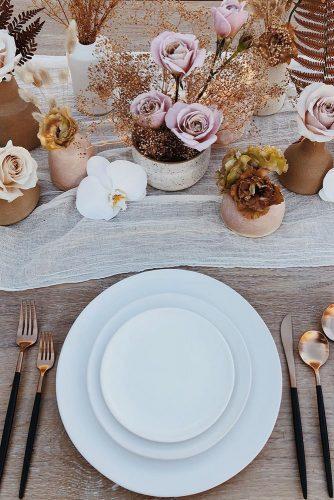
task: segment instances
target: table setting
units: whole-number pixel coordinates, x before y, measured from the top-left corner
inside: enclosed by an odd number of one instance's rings
[[[233,499],[333,498],[331,455],[333,421],[331,385],[334,330],[333,290],[334,238],[331,229],[334,202],[333,133],[334,86],[331,26],[334,10],[331,0],[302,1],[236,0],[191,3],[180,0],[86,2],[82,0],[33,0],[33,7],[20,0],[19,11],[11,0],[0,3],[0,323],[5,335],[0,353],[1,391],[0,494],[7,498],[175,498],[194,495]],[[63,47],[43,55],[44,35],[48,25],[62,31]]]

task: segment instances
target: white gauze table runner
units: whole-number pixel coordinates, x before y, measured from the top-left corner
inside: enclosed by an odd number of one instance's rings
[[[172,194],[148,188],[148,197],[142,201],[128,204],[128,209],[110,221],[93,221],[82,218],[75,208],[76,189],[61,194],[51,183],[48,168],[47,153],[40,148],[32,152],[39,165],[39,175],[42,191],[40,205],[27,219],[13,226],[0,228],[0,290],[20,290],[62,283],[78,282],[117,274],[154,268],[184,265],[200,266],[266,268],[307,267],[334,265],[334,204],[324,202],[317,196],[301,196],[286,192],[286,216],[280,229],[271,236],[258,239],[243,238],[233,234],[224,225],[220,216],[221,198],[218,194],[215,182],[215,172],[220,165],[224,148],[214,148],[209,170],[200,182],[188,190]],[[256,130],[252,127],[242,140],[232,146],[245,147],[249,144],[270,144],[284,148],[299,137],[294,114],[288,100],[283,111],[273,116],[255,118]],[[54,68],[67,64],[65,58],[39,56]],[[132,159],[128,147],[110,151],[109,156]],[[53,93],[57,98],[57,88],[53,88]],[[98,141],[100,137],[93,137],[93,142]]]

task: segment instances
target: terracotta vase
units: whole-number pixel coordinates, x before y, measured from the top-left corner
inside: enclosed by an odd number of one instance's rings
[[[50,174],[52,182],[58,189],[65,191],[77,187],[81,181],[87,174],[87,161],[94,153],[94,149],[88,139],[80,134],[76,134],[72,143],[66,148],[49,151],[49,162]]]
[[[0,147],[6,146],[8,140],[12,140],[13,144],[17,146],[21,146],[29,150],[29,151],[40,146],[40,142],[37,136],[39,126],[37,122],[32,116],[32,112],[38,111],[35,106],[22,100],[18,93],[18,87],[14,77],[8,82],[5,81],[0,83]]]
[[[277,230],[281,226],[285,212],[285,201],[278,205],[274,205],[270,207],[268,213],[256,219],[248,219],[239,211],[235,202],[229,194],[225,193],[223,196],[223,200],[221,209],[221,213],[224,223],[230,230],[239,235],[252,238],[257,238],[266,236],[271,234]]]
[[[0,226],[7,226],[18,222],[26,218],[36,207],[39,199],[40,193],[40,188],[38,184],[35,187],[27,190],[22,190],[23,195],[10,202],[0,199]]]
[[[284,153],[289,165],[288,171],[280,176],[280,180],[283,186],[291,191],[299,194],[310,195],[318,193],[322,186],[323,179],[326,174],[333,166],[333,159],[324,142],[312,142],[306,138],[301,141],[293,144],[288,147]]]

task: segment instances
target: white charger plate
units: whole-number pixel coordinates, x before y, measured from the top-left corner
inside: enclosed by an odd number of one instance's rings
[[[89,360],[87,374],[87,384],[89,396],[94,413],[103,427],[116,442],[128,450],[148,458],[164,459],[168,460],[186,458],[193,456],[207,450],[218,442],[232,427],[240,416],[246,404],[250,389],[252,375],[250,357],[244,340],[240,333],[226,315],[222,314],[218,309],[205,301],[191,296],[173,293],[164,293],[145,297],[134,301],[119,310],[107,323],[98,335],[93,347]],[[130,318],[144,311],[164,306],[169,307],[177,307],[195,312],[212,323],[220,331],[230,348],[235,366],[235,383],[229,404],[217,422],[206,431],[195,438],[177,443],[157,443],[142,438],[131,433],[120,424],[111,413],[104,400],[101,389],[99,374],[103,356],[108,342],[119,328]]]
[[[277,418],[281,401],[282,383],[281,366],[275,345],[268,329],[261,318],[245,299],[229,287],[218,281],[199,273],[180,270],[157,270],[136,275],[120,282],[106,290],[87,306],[74,323],[64,343],[58,364],[56,386],[57,400],[61,418],[67,433],[78,450],[100,473],[127,489],[147,495],[165,497],[176,497],[194,494],[210,489],[231,478],[249,464],[261,450],[269,438]],[[188,459],[171,461],[148,459],[129,452],[115,443],[98,423],[90,404],[85,379],[89,356],[97,334],[107,322],[111,315],[130,302],[144,296],[162,292],[192,295],[207,301],[224,312],[229,316],[243,335],[251,357],[253,378],[250,397],[237,425],[215,446],[203,453]]]
[[[230,349],[217,328],[207,320],[196,313],[184,309],[172,307],[161,307],[142,312],[125,322],[110,339],[103,357],[100,372],[101,387],[105,402],[116,419],[131,432],[145,439],[162,443],[174,443],[191,439],[204,432],[216,422],[227,406],[231,396],[234,384],[234,365]]]

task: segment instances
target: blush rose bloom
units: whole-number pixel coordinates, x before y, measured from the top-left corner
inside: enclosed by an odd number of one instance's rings
[[[225,38],[229,37],[231,38],[235,36],[248,19],[248,12],[244,9],[246,2],[240,2],[237,0],[224,0],[219,8],[213,7],[212,11],[214,23],[214,27],[218,37]]]
[[[176,102],[166,114],[166,125],[186,146],[199,151],[204,151],[217,140],[217,132],[222,122],[223,116],[221,112],[214,108],[210,108],[197,103],[191,104],[187,104],[180,102]]]
[[[165,31],[151,41],[151,53],[153,58],[156,63],[170,72],[177,77],[184,77],[189,75],[194,69],[203,65],[206,55],[205,49],[199,49],[199,41],[194,34],[184,34]]]
[[[165,116],[167,112],[172,105],[172,101],[170,97],[158,91],[152,91],[138,95],[131,104],[130,110],[139,125],[155,129],[159,128],[165,121]]]
[[[16,45],[14,37],[10,35],[5,29],[0,30],[0,83],[3,79],[10,80],[11,76],[10,74],[14,69],[15,64],[17,63],[21,56],[16,56]]]
[[[297,120],[299,133],[304,137],[314,142],[326,142],[334,139],[334,86],[321,83],[312,83],[305,88],[300,95],[297,104],[297,111],[298,115]]]
[[[37,164],[30,154],[25,148],[13,146],[12,141],[9,141],[5,147],[0,149],[0,199],[6,200],[10,203],[23,194],[21,190],[29,189],[35,187],[38,179],[37,176]]]

